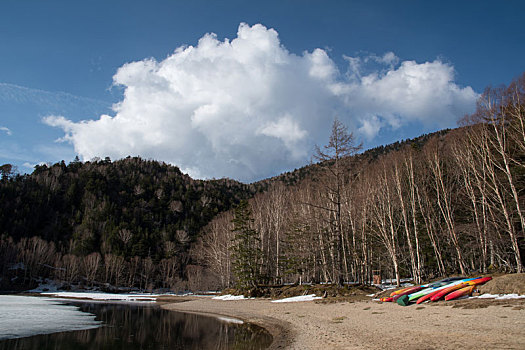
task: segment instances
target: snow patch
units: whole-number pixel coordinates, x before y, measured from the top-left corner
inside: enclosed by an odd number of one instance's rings
[[[395,284],[385,283],[381,283],[383,284],[376,284],[374,285],[384,291],[387,290],[396,289],[402,287],[400,288],[411,287],[415,285],[412,283],[401,283],[399,287]]]
[[[238,324],[242,324],[245,323],[241,320],[234,318],[226,317],[222,316],[217,317],[218,320],[228,323]]]
[[[99,327],[102,323],[95,320],[95,315],[82,312],[75,306],[62,304],[55,300],[47,298],[23,296],[0,295],[0,340],[18,338],[31,336],[39,334],[47,334],[59,332],[90,329]]]
[[[118,294],[98,292],[45,292],[41,295],[48,295],[66,298],[89,299],[97,300],[114,301],[141,302],[155,302],[157,297],[161,295],[159,294]]]
[[[242,295],[234,295],[226,294],[228,295],[216,296],[211,299],[220,300],[225,300],[229,301],[234,300],[241,300],[248,299]]]
[[[275,300],[271,301],[274,303],[289,302],[297,302],[310,301],[320,299],[322,299],[322,297],[318,297],[314,294],[310,294],[310,295],[299,296],[286,298],[285,299]]]
[[[502,300],[507,299],[520,299],[525,298],[525,295],[511,294],[484,294],[482,295],[473,297],[471,298],[490,299]]]

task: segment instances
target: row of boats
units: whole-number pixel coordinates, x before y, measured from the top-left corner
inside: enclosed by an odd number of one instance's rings
[[[446,301],[456,299],[465,296],[470,296],[476,288],[478,286],[490,281],[492,277],[463,278],[459,277],[453,277],[434,282],[429,284],[409,287],[397,290],[391,293],[389,297],[384,297],[379,300],[383,302],[397,302],[398,305],[407,306],[412,303],[420,304],[426,301],[437,301],[444,298]]]

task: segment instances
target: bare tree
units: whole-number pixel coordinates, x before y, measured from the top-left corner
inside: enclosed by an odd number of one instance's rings
[[[82,266],[83,270],[84,276],[88,285],[92,286],[94,282],[97,275],[98,270],[100,266],[101,258],[100,254],[98,252],[94,252],[84,257]]]
[[[118,286],[120,285],[122,280],[125,267],[125,262],[123,257],[111,254],[105,254],[104,258],[105,276],[105,282]]]
[[[334,277],[338,283],[342,285],[344,277],[343,272],[345,269],[344,264],[347,260],[347,252],[345,248],[345,236],[343,232],[343,227],[341,215],[342,196],[344,185],[348,182],[350,173],[349,164],[352,156],[356,154],[361,148],[361,144],[357,144],[352,133],[348,131],[347,127],[336,118],[332,125],[332,130],[328,144],[324,146],[322,151],[317,145],[315,157],[318,161],[327,163],[326,171],[325,184],[326,196],[329,200],[330,204],[328,209],[333,217],[332,227],[333,237],[330,239],[333,246],[333,254],[335,254],[335,264]]]
[[[477,124],[470,130],[475,130],[480,134],[468,134],[472,149],[483,160],[487,176],[487,187],[492,198],[491,202],[497,206],[497,211],[492,213],[496,219],[498,212],[502,215],[504,224],[500,226],[506,231],[509,237],[517,271],[522,273],[523,267],[518,241],[519,234],[525,232],[525,215],[518,188],[518,179],[514,167],[524,168],[523,157],[525,136],[524,107],[522,103],[525,93],[525,74],[512,82],[508,88],[486,89],[478,104],[476,112],[462,120],[466,124]],[[515,227],[519,227],[518,233]],[[517,220],[518,225],[514,225]]]
[[[401,216],[398,212],[395,200],[395,190],[391,182],[392,175],[388,170],[390,167],[383,158],[375,171],[377,174],[374,181],[372,209],[372,230],[379,238],[385,247],[392,262],[396,279],[396,283],[399,287],[401,277],[400,273],[398,228],[401,224]]]
[[[120,229],[118,232],[118,236],[120,240],[121,240],[125,247],[127,247],[133,236],[132,232],[130,230],[126,229]]]
[[[399,159],[398,155],[393,161],[394,172],[393,176],[400,210],[401,210],[402,224],[406,236],[411,266],[412,276],[416,283],[421,283],[421,261],[419,255],[419,242],[417,234],[417,229],[415,209],[415,195],[413,165],[411,155],[405,149],[406,158],[402,156],[405,159]],[[411,231],[414,231],[414,244],[413,241]],[[413,221],[410,220],[409,216],[412,216]]]
[[[152,282],[153,276],[156,270],[156,267],[151,258],[152,257],[148,257],[144,259],[142,259],[141,270],[141,285],[143,289],[147,290],[151,290],[152,288]]]
[[[48,242],[38,237],[33,237],[29,238],[22,238],[18,244],[17,243],[19,254],[18,259],[24,264],[24,279],[29,279],[29,281],[37,277],[42,277],[44,273],[54,262],[56,250],[53,242]]]
[[[454,214],[454,201],[452,197],[457,193],[457,184],[450,174],[445,172],[445,162],[444,155],[440,152],[437,140],[427,148],[427,163],[431,171],[436,198],[436,202],[440,210],[440,212],[445,223],[446,231],[451,241],[457,257],[458,265],[462,275],[466,274],[465,264],[458,236]]]
[[[81,264],[80,259],[76,256],[72,254],[66,254],[59,259],[61,260],[57,262],[58,268],[57,270],[60,280],[64,281],[70,285],[78,281],[80,273],[81,268]]]
[[[200,242],[193,250],[197,253],[200,261],[219,277],[220,281],[220,285],[222,288],[231,286],[232,279],[231,260],[231,250],[233,235],[233,226],[232,222],[233,216],[232,212],[226,212],[219,215],[206,226],[203,231]]]

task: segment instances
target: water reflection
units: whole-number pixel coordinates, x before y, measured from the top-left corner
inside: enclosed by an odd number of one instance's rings
[[[103,321],[104,326],[96,329],[58,333],[1,341],[0,350],[20,350],[25,349],[46,350],[75,349],[73,350],[116,349],[134,350],[139,349],[240,349],[265,349],[270,345],[272,338],[264,329],[255,325],[230,323],[222,322],[214,318],[168,311],[155,306],[148,306],[133,304],[115,304],[88,302],[75,302],[69,303],[77,306],[83,311],[97,315],[97,320]]]

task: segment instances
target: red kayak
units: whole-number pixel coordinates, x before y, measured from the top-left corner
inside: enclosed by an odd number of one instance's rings
[[[393,301],[397,301],[398,298],[404,295],[409,295],[409,294],[417,292],[423,289],[423,287],[421,286],[415,286],[410,288],[409,288],[406,290],[393,296]]]
[[[467,286],[465,287],[450,293],[445,296],[445,301],[456,299],[463,296],[467,295],[471,295],[474,290],[477,286],[481,285],[491,280],[493,278],[489,277],[484,277],[486,278],[482,278],[472,281],[473,282],[471,286]]]
[[[408,290],[414,287],[406,287],[392,292],[389,297],[392,297],[398,294]]]
[[[393,297],[383,297],[379,299],[381,300],[379,301],[384,302],[391,302],[393,301]]]
[[[457,284],[441,290],[439,291],[430,298],[431,301],[437,301],[449,293],[454,291],[466,287],[464,286],[468,286],[467,282],[462,282],[464,283]]]
[[[476,287],[476,285],[471,285],[473,286],[467,286],[455,291],[450,293],[445,296],[445,301],[447,301],[455,299],[460,297],[463,296],[472,294],[472,293]]]
[[[492,279],[491,277],[482,277],[475,279],[458,284],[441,290],[430,298],[431,301],[437,301],[446,295],[452,292],[465,287],[470,286],[482,284]]]
[[[444,289],[437,289],[437,290],[430,293],[421,297],[417,300],[416,304],[419,304],[425,301],[430,300],[430,298],[434,296],[435,294],[439,293],[439,292]]]

